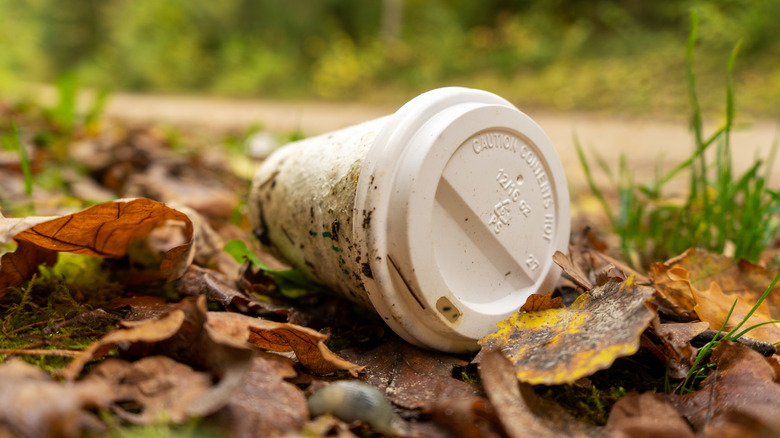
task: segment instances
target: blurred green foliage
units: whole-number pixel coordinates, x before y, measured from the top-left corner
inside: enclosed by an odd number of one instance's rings
[[[338,99],[383,100],[404,98],[429,88],[454,84],[483,87],[528,105],[535,104],[562,109],[609,109],[616,111],[685,109],[685,86],[678,73],[684,69],[684,48],[688,11],[696,7],[702,18],[701,59],[721,59],[737,39],[742,39],[745,68],[736,75],[746,80],[739,99],[753,112],[778,114],[780,97],[780,29],[773,21],[780,16],[780,0],[687,0],[654,2],[627,0],[395,0],[401,6],[397,34],[385,23],[394,0],[147,0],[0,0],[0,87],[17,77],[29,81],[51,81],[65,72],[76,72],[84,85],[159,92],[191,92],[250,97],[298,98],[315,96]],[[722,80],[722,65],[703,63],[699,76],[705,85]]]

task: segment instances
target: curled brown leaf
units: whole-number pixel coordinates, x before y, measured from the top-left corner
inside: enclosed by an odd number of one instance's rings
[[[80,212],[53,218],[10,219],[0,216],[0,231],[5,232],[0,237],[0,241],[14,239],[18,244],[17,250],[3,255],[0,264],[0,296],[4,295],[8,288],[16,286],[30,277],[41,263],[53,263],[57,252],[68,252],[99,257],[117,258],[125,255],[131,243],[149,234],[152,229],[170,221],[176,221],[182,224],[187,242],[167,251],[161,264],[161,271],[170,280],[177,278],[186,268],[192,247],[193,229],[192,223],[185,214],[152,200],[143,199],[121,200],[96,205]]]
[[[208,312],[208,324],[219,332],[261,349],[280,352],[294,352],[300,363],[313,372],[319,374],[329,374],[339,370],[346,370],[355,376],[365,368],[347,361],[335,354],[324,343],[329,337],[312,329],[288,323],[282,323],[254,318],[231,312]]]

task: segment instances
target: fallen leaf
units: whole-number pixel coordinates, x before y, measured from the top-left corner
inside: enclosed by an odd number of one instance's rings
[[[179,331],[184,320],[184,312],[179,309],[174,309],[159,319],[150,319],[139,321],[137,325],[129,322],[123,322],[124,328],[118,329],[104,336],[79,353],[61,372],[62,377],[68,380],[73,380],[79,375],[86,364],[93,359],[103,356],[120,343],[129,344],[142,342],[147,343],[158,342],[171,337]]]
[[[17,286],[33,276],[37,271],[39,266],[43,264],[50,266],[54,265],[57,260],[57,252],[47,250],[27,241],[19,241],[15,251],[3,254],[0,260],[0,298],[4,295],[9,288]]]
[[[764,300],[755,312],[748,318],[755,302],[749,302],[740,294],[726,294],[721,290],[721,286],[715,281],[711,282],[706,290],[701,290],[696,287],[689,278],[690,274],[685,268],[675,267],[668,270],[667,275],[671,280],[685,284],[689,289],[695,303],[693,309],[701,320],[709,323],[709,328],[716,331],[722,329],[727,333],[743,321],[747,321],[741,326],[743,330],[755,325],[769,322],[775,320],[770,313],[769,300]],[[780,341],[780,324],[765,324],[751,330],[748,336],[758,340],[773,343]]]
[[[691,345],[691,340],[706,330],[709,324],[705,322],[675,323],[662,323],[655,317],[650,329],[643,334],[643,342],[642,346],[648,348],[661,362],[666,364],[669,377],[677,379],[682,379],[686,377],[697,355],[697,349]]]
[[[527,313],[517,313],[498,323],[499,331],[482,338],[479,342],[485,352],[500,348],[515,365],[518,380],[533,384],[553,384],[570,383],[610,366],[616,358],[633,354],[638,350],[642,333],[653,318],[654,312],[645,304],[652,296],[653,288],[636,285],[632,281],[620,282],[611,279],[606,285],[594,288],[589,294],[582,294],[570,307]],[[475,360],[481,360],[481,351]]]
[[[240,202],[239,196],[232,190],[208,178],[204,179],[201,175],[196,176],[179,174],[173,175],[167,165],[154,163],[143,173],[134,175],[130,182],[131,186],[127,189],[132,196],[139,195],[160,200],[166,203],[176,203],[189,206],[203,215],[211,219],[225,221],[230,218],[230,214]]]
[[[521,312],[531,312],[544,310],[558,308],[561,306],[562,301],[561,297],[552,298],[552,292],[548,292],[546,295],[533,294],[528,298],[523,306],[518,310]]]
[[[588,425],[575,419],[555,403],[542,399],[535,394],[531,385],[517,381],[513,364],[499,351],[491,350],[484,353],[479,366],[481,380],[491,404],[497,415],[506,435],[511,438],[528,437],[540,438],[565,436],[570,437],[598,437],[605,436],[601,428]]]
[[[208,370],[220,381],[218,385],[228,392],[232,385],[237,385],[251,363],[252,350],[243,342],[239,342],[212,329],[207,323],[206,297],[186,298],[174,306],[169,312],[158,319],[135,321],[124,321],[121,328],[110,333],[92,344],[78,355],[61,373],[64,378],[71,380],[77,377],[86,363],[95,358],[103,356],[111,349],[118,346],[123,357],[140,358],[155,355],[165,355],[195,368]]]
[[[281,352],[294,352],[300,363],[305,367],[317,374],[329,374],[339,370],[347,370],[354,376],[365,368],[343,359],[328,349],[324,342],[330,337],[309,328],[287,323],[282,323],[254,318],[231,312],[208,312],[208,322],[215,330],[233,338],[250,344],[260,349]]]
[[[57,382],[47,373],[34,366],[17,359],[12,359],[0,364],[0,436],[5,429],[11,437],[81,437],[85,431],[102,432],[105,427],[90,410],[103,409],[107,407],[113,394],[113,389],[104,382]]]
[[[155,319],[159,318],[170,311],[176,305],[168,302],[165,298],[145,295],[132,296],[116,298],[112,300],[108,308],[110,310],[118,310],[126,307],[130,309],[125,314],[124,321],[136,321],[148,319]]]
[[[309,417],[308,409],[305,396],[299,388],[283,380],[297,376],[292,360],[274,354],[262,352],[255,357],[251,368],[243,383],[231,397],[225,406],[209,418],[209,422],[220,426],[223,431],[234,437],[255,437],[261,430],[263,435],[281,435],[298,432]]]
[[[633,276],[638,284],[649,284],[649,279],[618,259],[611,257],[605,253],[608,249],[606,244],[598,238],[590,227],[586,227],[580,234],[573,234],[569,250],[569,259],[574,268],[579,271],[582,278],[592,284],[594,279],[619,278],[626,278]],[[596,282],[596,286],[604,285],[606,279],[601,283]]]
[[[707,429],[711,436],[724,436],[713,433],[716,428],[725,428],[739,418],[749,418],[753,433],[765,430],[777,432],[780,428],[780,419],[777,415],[780,410],[780,384],[774,382],[775,376],[774,369],[763,356],[747,347],[728,341],[721,341],[719,345],[713,349],[712,360],[717,366],[700,385],[699,390],[691,394],[666,396],[697,432]]]
[[[473,397],[471,398],[447,398],[433,402],[422,412],[430,416],[434,422],[443,427],[459,438],[497,438],[501,436],[500,432],[496,429],[498,420],[491,406],[481,397]]]
[[[236,288],[228,283],[227,279],[218,272],[192,264],[182,277],[177,280],[175,284],[176,290],[181,294],[187,296],[194,296],[205,295],[210,301],[219,303],[226,307],[235,309],[239,312],[256,316],[266,316],[273,315],[282,316],[290,313],[290,309],[252,298],[243,294]]]
[[[587,277],[587,274],[577,265],[564,254],[557,250],[553,257],[553,261],[561,267],[565,273],[571,277],[577,284],[588,290],[592,289],[594,286]]]
[[[80,352],[61,372],[62,377],[68,380],[73,380],[79,375],[86,364],[93,359],[105,355],[113,348],[121,343],[127,344],[138,343],[154,343],[171,337],[179,331],[184,321],[185,315],[181,309],[174,309],[159,319],[143,320],[134,325],[127,321],[122,324],[126,327],[111,332],[92,344],[86,349]]]
[[[610,436],[615,438],[630,437],[647,437],[662,436],[666,438],[693,438],[695,435],[684,419],[680,415],[671,403],[658,394],[652,393],[641,393],[631,392],[621,397],[612,408],[605,428],[610,431]]]
[[[674,276],[675,269],[682,268],[689,274],[690,286],[699,291],[707,291],[712,283],[717,284],[721,292],[730,298],[728,305],[729,309],[737,296],[752,306],[763,293],[773,280],[774,274],[759,266],[746,261],[734,262],[731,258],[710,253],[706,250],[692,248],[682,254],[663,263],[655,263],[650,267],[649,274],[659,297],[670,303],[679,315],[689,319],[695,317],[694,307],[697,303],[691,293],[691,289],[688,284],[681,280],[680,275]],[[767,298],[769,313],[774,319],[780,319],[780,284]],[[670,272],[674,278],[670,277]]]
[[[366,373],[360,377],[365,382],[375,386],[384,392],[389,400],[398,406],[409,409],[421,409],[436,401],[453,398],[470,398],[483,395],[478,385],[466,382],[453,376],[453,368],[466,366],[467,362],[450,356],[418,348],[393,335],[387,338],[379,347],[365,352],[354,350],[341,352],[349,359],[358,360],[367,366]]]
[[[150,356],[131,363],[120,359],[110,358],[98,364],[83,381],[88,382],[104,382],[111,386],[116,395],[110,409],[122,419],[133,424],[146,425],[155,423],[165,418],[174,423],[182,423],[189,419],[201,417],[217,410],[223,404],[227,402],[224,398],[218,403],[214,403],[215,387],[212,382],[213,376],[208,372],[194,370],[189,366],[164,356]],[[202,409],[203,404],[209,404],[210,409]]]
[[[322,437],[347,438],[358,438],[357,435],[353,434],[346,423],[331,415],[322,415],[311,421],[306,423],[302,429],[301,433],[303,436]]]
[[[160,203],[148,199],[118,200],[96,205],[80,212],[46,220],[39,218],[32,220],[0,217],[0,231],[4,232],[0,240],[14,239],[19,245],[15,252],[4,254],[0,262],[0,296],[4,295],[8,288],[16,286],[30,277],[41,263],[51,263],[56,257],[56,252],[64,251],[100,257],[117,258],[125,255],[131,243],[149,234],[152,229],[169,221],[177,221],[183,224],[188,243],[169,249],[164,256],[160,269],[170,281],[183,274],[189,262],[193,229],[187,216]]]

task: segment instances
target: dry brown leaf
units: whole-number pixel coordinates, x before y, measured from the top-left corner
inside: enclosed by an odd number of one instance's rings
[[[672,404],[660,395],[653,393],[641,393],[631,392],[621,397],[611,409],[606,427],[610,432],[610,436],[615,438],[642,437],[691,438],[695,436],[691,429]]]
[[[593,289],[593,285],[588,278],[586,273],[577,265],[564,254],[557,250],[553,257],[553,261],[561,267],[565,273],[571,277],[575,282],[587,290]]]
[[[433,421],[459,438],[497,438],[501,436],[495,415],[490,405],[481,397],[474,397],[470,398],[447,398],[432,402],[423,413],[430,415]]]
[[[685,274],[680,274],[679,267],[688,272],[690,285],[698,291],[707,291],[712,283],[716,283],[721,291],[728,299],[728,308],[738,296],[752,307],[774,278],[774,274],[759,266],[746,261],[734,262],[731,258],[710,253],[702,249],[690,249],[681,255],[662,263],[653,264],[650,269],[650,276],[659,297],[668,302],[677,314],[689,319],[695,317],[694,307],[697,303],[691,293],[691,288],[680,278],[685,278]],[[769,313],[774,319],[780,319],[780,284],[767,298]],[[669,277],[670,272],[674,278]]]
[[[113,299],[108,308],[110,310],[118,310],[126,307],[130,309],[126,313],[123,319],[125,322],[159,318],[175,307],[175,304],[169,303],[165,298],[146,295],[135,295],[137,296],[122,297]]]
[[[519,310],[519,312],[531,312],[544,310],[558,308],[562,305],[562,297],[552,298],[552,292],[548,292],[546,295],[532,294],[525,303]]]
[[[167,251],[161,264],[161,271],[170,280],[182,275],[188,264],[193,234],[192,224],[186,215],[150,199],[118,200],[117,201],[96,205],[80,212],[42,221],[39,217],[32,221],[0,217],[0,229],[8,234],[0,236],[0,241],[12,238],[19,244],[16,252],[4,254],[0,262],[0,297],[8,288],[16,286],[31,276],[41,262],[51,263],[52,253],[63,251],[100,257],[115,258],[124,256],[132,242],[149,234],[152,229],[169,221],[182,222],[188,242]]]
[[[114,347],[122,343],[151,343],[160,341],[170,338],[179,331],[185,318],[184,312],[179,309],[175,309],[159,319],[141,321],[137,324],[125,323],[126,328],[115,330],[92,344],[86,349],[79,353],[73,361],[61,371],[61,376],[68,380],[73,380],[79,375],[86,364],[93,359],[105,355]]]
[[[17,359],[11,359],[0,365],[0,434],[4,428],[13,437],[80,437],[87,430],[99,433],[104,427],[90,410],[106,408],[113,396],[113,388],[103,382],[73,382],[61,383],[56,381],[47,373],[34,366]]]
[[[632,281],[620,282],[611,279],[606,285],[594,288],[589,294],[582,294],[570,307],[527,313],[515,313],[509,318],[498,323],[499,331],[482,338],[479,342],[485,350],[501,349],[515,365],[518,379],[533,384],[551,384],[570,383],[610,366],[616,358],[633,354],[638,350],[642,333],[655,315],[646,304],[653,294],[652,288],[636,285]],[[481,351],[476,360],[481,360]]]
[[[479,367],[481,380],[490,401],[507,436],[511,438],[530,437],[538,438],[555,437],[600,437],[605,435],[600,428],[588,425],[577,420],[567,413],[558,405],[537,396],[529,384],[516,381],[514,365],[499,351],[492,350],[483,354]]]
[[[689,279],[690,274],[685,268],[675,267],[667,270],[667,276],[672,280],[685,284],[689,289],[695,303],[694,310],[701,320],[709,323],[709,328],[716,331],[723,328],[727,333],[746,319],[741,329],[776,320],[770,313],[770,300],[764,300],[755,312],[747,318],[755,302],[749,302],[740,294],[725,294],[718,283],[714,281],[710,283],[707,290],[699,290]],[[773,344],[780,341],[780,324],[765,324],[750,331],[748,336],[754,339],[767,342]]]
[[[207,369],[220,379],[220,385],[229,387],[229,379],[238,380],[249,367],[252,351],[245,343],[237,341],[213,330],[206,322],[206,297],[187,298],[176,305],[166,314],[157,319],[123,322],[122,327],[108,334],[92,344],[78,355],[70,364],[61,371],[62,376],[71,380],[78,376],[86,363],[94,358],[103,356],[111,349],[119,345],[122,355],[138,358],[154,355],[165,355],[199,369]]]
[[[260,430],[265,435],[280,435],[298,432],[309,417],[308,408],[304,394],[298,387],[283,380],[298,375],[293,366],[293,361],[275,354],[262,352],[254,358],[252,367],[242,385],[230,398],[227,405],[210,418],[210,422],[221,426],[221,430],[234,437],[255,437]]]
[[[697,349],[691,345],[691,340],[708,329],[709,324],[705,322],[675,323],[661,323],[656,317],[649,331],[643,335],[643,346],[648,348],[661,362],[667,364],[667,373],[671,378],[682,379],[686,377],[697,355]],[[652,338],[651,334],[655,334],[656,338]]]
[[[312,329],[288,323],[282,323],[254,318],[231,312],[209,312],[208,317],[209,325],[223,334],[250,344],[260,349],[281,352],[294,352],[300,363],[305,367],[317,374],[328,374],[341,370],[347,370],[355,377],[365,367],[346,361],[328,349],[325,342],[329,337]]]
[[[633,276],[638,284],[649,284],[649,279],[633,269],[625,263],[606,254],[607,245],[597,237],[591,228],[587,227],[579,234],[572,234],[572,242],[569,247],[569,259],[582,278],[592,284],[595,280],[602,279],[602,283],[596,282],[595,286],[603,285],[608,278],[626,278]]]
[[[43,264],[51,266],[55,264],[57,260],[57,252],[41,248],[34,244],[26,241],[20,241],[15,251],[3,254],[0,260],[0,296],[3,296],[9,288],[16,286],[33,276],[37,271],[39,266]]]
[[[206,323],[207,314],[205,297],[186,299],[176,305],[166,314],[157,319],[124,322],[123,327],[112,332],[95,342],[77,356],[60,374],[68,380],[76,379],[88,361],[106,354],[111,348],[119,347],[120,355],[142,359],[132,364],[117,360],[103,362],[91,378],[106,381],[121,390],[122,394],[142,408],[140,413],[118,411],[126,420],[144,424],[159,420],[162,411],[168,411],[172,420],[177,422],[210,414],[220,409],[242,384],[250,366],[253,353],[249,347],[211,329]]]
[[[213,377],[210,372],[196,371],[186,365],[164,356],[149,356],[132,363],[114,358],[109,358],[97,365],[83,381],[88,382],[104,382],[111,386],[116,395],[110,409],[121,418],[133,424],[146,425],[155,423],[165,418],[174,423],[182,423],[189,419],[201,417],[215,411],[228,400],[223,399],[214,404],[215,387],[212,383]],[[212,409],[202,409],[205,400]]]
[[[452,398],[470,398],[483,395],[479,386],[453,377],[453,368],[466,366],[467,362],[450,356],[418,348],[392,335],[377,348],[364,352],[359,352],[355,350],[342,352],[346,358],[360,361],[367,366],[366,373],[360,378],[383,391],[392,403],[408,409],[422,409],[434,401]]]
[[[747,347],[727,341],[722,341],[713,351],[712,359],[717,368],[700,384],[700,389],[692,394],[666,396],[698,432],[707,430],[708,436],[724,436],[715,432],[720,428],[730,429],[730,425],[740,425],[741,419],[749,419],[749,434],[741,436],[757,435],[762,431],[780,431],[780,419],[777,414],[780,410],[780,384],[774,382],[775,376],[773,368],[763,356]]]
[[[181,295],[190,296],[204,295],[212,302],[217,302],[228,308],[235,308],[241,313],[246,313],[255,316],[260,316],[273,314],[280,315],[286,315],[290,314],[290,309],[255,299],[243,294],[228,282],[219,272],[192,264],[182,277],[175,282],[176,289]]]

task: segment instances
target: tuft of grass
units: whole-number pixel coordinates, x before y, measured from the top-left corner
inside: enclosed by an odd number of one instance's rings
[[[780,272],[778,272],[773,280],[748,313],[740,322],[726,334],[721,336],[732,313],[736,305],[737,301],[735,300],[724,322],[713,339],[708,342],[698,350],[697,355],[685,379],[678,385],[677,389],[681,394],[693,392],[698,382],[706,377],[708,370],[715,365],[708,361],[711,351],[720,344],[723,340],[734,341],[745,335],[750,331],[758,327],[769,324],[780,323],[780,321],[768,321],[753,325],[741,331],[739,331],[760,306],[774,288],[780,279]]]
[[[734,125],[735,109],[735,84],[733,72],[741,43],[735,45],[728,60],[726,72],[725,122],[708,136],[704,131],[702,114],[696,89],[696,77],[694,73],[694,51],[698,35],[698,14],[694,9],[691,13],[691,28],[686,49],[686,73],[691,111],[690,128],[694,138],[694,151],[690,157],[665,174],[656,176],[654,181],[644,184],[636,183],[626,163],[625,156],[621,156],[616,176],[602,157],[596,156],[597,164],[610,180],[618,195],[617,205],[615,209],[603,191],[598,187],[582,147],[575,137],[575,145],[590,188],[602,206],[613,230],[620,239],[621,250],[634,267],[642,268],[659,259],[667,259],[692,247],[700,247],[719,253],[733,247],[733,258],[756,261],[780,230],[780,191],[769,190],[767,183],[778,145],[774,142],[767,163],[759,159],[742,175],[735,175],[732,169],[730,134]],[[675,203],[663,197],[663,188],[685,170],[689,175],[688,194],[683,203]]]
[[[28,197],[31,197],[33,192],[33,180],[30,168],[30,163],[26,148],[22,143],[19,137],[19,134],[15,122],[12,120],[10,124],[10,128],[11,132],[3,138],[5,144],[3,146],[9,149],[15,149],[19,152],[20,164],[24,175],[25,191]]]

